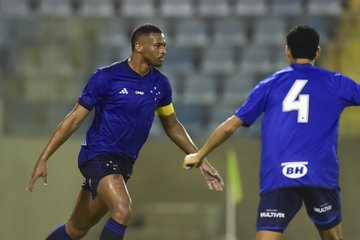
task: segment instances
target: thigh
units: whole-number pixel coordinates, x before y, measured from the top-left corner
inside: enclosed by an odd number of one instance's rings
[[[301,194],[299,194],[298,189],[294,188],[295,189],[282,189],[276,190],[266,193],[260,194],[260,201],[258,210],[257,223],[256,228],[259,233],[257,234],[261,234],[270,235],[266,231],[273,232],[282,233],[286,228],[289,223],[299,210],[302,205],[302,201]],[[278,239],[276,238],[268,238],[271,239]],[[279,234],[274,233],[275,236]],[[264,231],[266,232],[259,232]]]
[[[304,202],[306,206],[307,212],[310,218],[314,223],[319,230],[329,230],[333,228],[338,225],[341,221],[341,214],[340,189],[330,189],[312,188],[308,188],[310,189],[305,189],[303,194]]]
[[[83,188],[82,188],[77,199],[75,206],[71,215],[68,221],[69,226],[79,230],[84,230],[88,229],[96,224],[106,213],[108,209],[105,203],[97,198],[92,200],[92,196],[91,192]]]
[[[112,174],[104,177],[100,180],[97,192],[98,196],[108,207],[111,212],[113,210],[111,209],[116,209],[122,206],[130,206],[131,204],[131,200],[126,184],[122,175],[116,174]]]
[[[100,199],[108,206],[111,218],[116,221],[124,225],[128,225],[131,215],[132,211],[131,206],[131,200],[123,176],[118,174],[111,174],[113,175],[108,175],[101,179],[99,183],[97,194],[98,198]]]

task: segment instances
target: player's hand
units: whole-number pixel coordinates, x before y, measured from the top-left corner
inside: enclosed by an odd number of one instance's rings
[[[44,161],[38,161],[35,166],[30,179],[28,183],[28,187],[25,189],[28,191],[33,192],[35,183],[36,182],[38,178],[42,178],[43,182],[43,185],[47,186],[47,173],[46,162]]]
[[[223,191],[224,183],[220,175],[214,167],[209,163],[205,160],[201,166],[200,167],[200,171],[207,185],[210,190],[221,191]]]
[[[199,158],[197,153],[193,153],[188,155],[184,158],[183,167],[184,168],[188,170],[194,167],[200,167],[203,161],[204,160]]]

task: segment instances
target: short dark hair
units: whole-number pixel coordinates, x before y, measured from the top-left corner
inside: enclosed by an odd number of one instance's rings
[[[131,46],[133,51],[135,47],[135,42],[137,41],[139,37],[146,35],[148,35],[152,33],[162,33],[162,31],[156,26],[151,24],[145,23],[147,24],[142,24],[135,28],[132,34],[131,39]]]
[[[309,26],[295,26],[295,27],[291,29],[288,33],[286,37],[287,45],[290,49],[293,58],[304,58],[311,59],[311,60],[315,59],[317,50],[319,46],[319,43],[320,39],[319,35],[315,29]]]

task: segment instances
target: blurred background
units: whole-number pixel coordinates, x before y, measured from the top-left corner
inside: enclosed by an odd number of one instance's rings
[[[202,144],[211,131],[241,105],[255,84],[274,71],[287,65],[284,55],[285,37],[287,31],[296,24],[315,26],[321,35],[322,58],[317,65],[341,72],[360,82],[360,0],[0,0],[0,177],[1,207],[0,238],[15,240],[25,239],[36,240],[42,239],[70,215],[83,179],[77,168],[77,154],[90,119],[55,153],[48,165],[48,187],[42,187],[39,181],[35,193],[29,194],[25,189],[34,164],[53,130],[74,105],[86,81],[95,69],[130,56],[130,36],[134,27],[145,22],[158,25],[166,35],[168,53],[162,70],[171,80],[174,92],[174,103],[177,115],[197,144]],[[226,219],[226,193],[209,192],[196,169],[186,173],[181,167],[184,154],[166,138],[157,120],[155,120],[149,139],[142,150],[129,183],[129,189],[134,205],[134,215],[127,232],[127,239],[138,240],[216,240],[225,239]],[[236,150],[243,187],[243,199],[236,209],[236,231],[238,239],[254,239],[258,192],[259,139],[260,123],[259,119],[251,128],[239,130],[229,141],[212,154],[209,159],[226,180],[226,158],[228,150]],[[346,239],[358,239],[360,230],[357,226],[360,212],[359,168],[360,110],[355,108],[348,108],[343,114],[341,121],[339,147],[343,204],[343,222]],[[320,239],[303,209],[290,225],[283,239],[302,240]],[[84,239],[97,240],[103,225],[101,221]]]

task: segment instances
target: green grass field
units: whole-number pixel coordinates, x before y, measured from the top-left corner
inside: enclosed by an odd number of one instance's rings
[[[134,214],[127,233],[127,239],[136,240],[178,240],[218,240],[223,239],[225,228],[225,193],[210,192],[206,188],[197,171],[186,172],[181,166],[184,154],[172,143],[167,140],[150,141],[145,145],[135,166],[133,176],[129,182],[129,189],[133,202]],[[76,158],[82,139],[71,139],[59,149],[48,163],[48,186],[42,186],[41,182],[37,183],[35,193],[25,192],[26,184],[36,159],[46,142],[46,139],[7,139],[1,138],[0,143],[1,195],[0,202],[2,218],[0,224],[0,238],[12,240],[38,240],[42,239],[59,224],[65,221],[70,214],[82,181],[82,178],[77,168]],[[239,139],[235,137],[210,155],[209,159],[225,179],[226,151],[231,148],[236,149],[241,168],[244,196],[243,201],[237,208],[237,232],[239,239],[254,239],[254,231],[258,194],[258,172],[260,143],[254,139]],[[358,205],[360,198],[360,190],[358,186],[360,179],[358,172],[360,168],[358,139],[340,139],[339,150],[341,166],[341,181],[343,201],[343,224],[346,239],[357,239],[360,234],[360,230],[357,226],[360,209]],[[308,220],[304,208],[290,225],[284,239],[299,240],[306,240],[318,239],[316,230]],[[102,223],[98,223],[84,240],[96,240],[102,227]],[[195,142],[201,144],[201,140]]]

